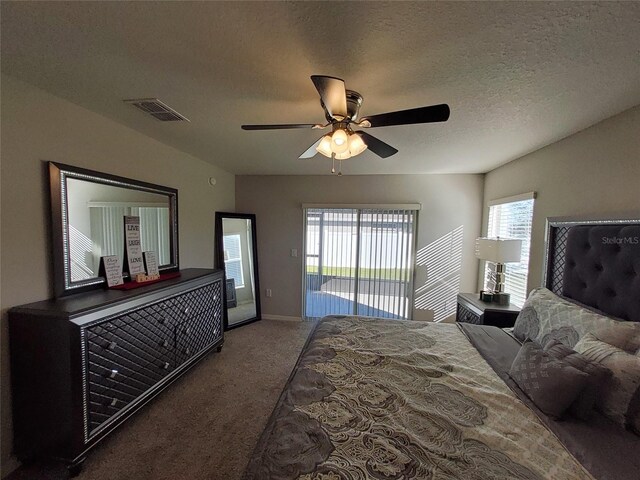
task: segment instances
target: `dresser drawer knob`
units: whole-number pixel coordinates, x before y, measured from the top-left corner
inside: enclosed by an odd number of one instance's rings
[[[118,373],[118,370],[113,369],[109,371],[108,371],[105,376],[112,379],[116,377]]]
[[[111,341],[107,346],[106,348],[109,350],[114,350],[117,346],[117,342],[113,341]]]
[[[109,406],[114,407],[117,405],[118,401],[116,398],[114,398],[110,401],[105,403]]]
[[[185,307],[183,310],[183,312],[186,316],[190,311],[190,308],[189,307]]]
[[[163,367],[165,370],[169,368],[170,365],[169,362],[165,362],[163,366]]]

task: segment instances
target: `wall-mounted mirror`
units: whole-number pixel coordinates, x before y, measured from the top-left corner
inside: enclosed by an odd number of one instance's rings
[[[261,319],[259,287],[255,215],[251,214],[243,214],[216,212],[215,221],[216,254],[217,266],[225,269],[225,289],[226,307],[224,317],[225,329],[232,328]]]
[[[57,297],[99,287],[104,284],[105,279],[99,275],[100,257],[108,255],[118,255],[122,262],[124,250],[124,234],[123,219],[126,214],[140,217],[140,226],[142,250],[156,252],[161,272],[179,269],[178,252],[177,190],[134,180],[61,164],[50,162],[49,167],[52,215],[55,292]]]

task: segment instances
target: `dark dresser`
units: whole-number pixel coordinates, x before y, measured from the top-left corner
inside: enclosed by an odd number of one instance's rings
[[[22,461],[44,456],[59,458],[67,462],[72,473],[76,473],[88,450],[213,349],[221,350],[223,341],[223,270],[188,269],[181,271],[180,277],[131,290],[103,290],[15,307],[9,313],[15,452]]]
[[[457,295],[457,310],[456,321],[484,325],[489,325],[504,328],[513,327],[516,319],[520,311],[520,308],[512,304],[504,306],[496,303],[492,303],[484,302],[479,299],[479,294],[473,293],[462,293]]]

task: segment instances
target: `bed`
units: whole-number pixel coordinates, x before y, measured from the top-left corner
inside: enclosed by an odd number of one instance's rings
[[[468,479],[640,479],[640,436],[596,411],[586,421],[569,416],[561,419],[543,413],[513,379],[512,364],[522,349],[517,333],[496,328],[469,324],[441,324],[331,315],[320,321],[307,342],[245,470],[243,480]],[[548,220],[544,287],[539,294],[545,298],[557,295],[565,309],[580,308],[586,321],[569,325],[566,319],[572,317],[542,310],[524,315],[515,326],[529,330],[529,337],[563,342],[571,347],[591,335],[590,331],[614,318],[632,327],[640,326],[640,290],[640,220],[582,220],[552,219]]]

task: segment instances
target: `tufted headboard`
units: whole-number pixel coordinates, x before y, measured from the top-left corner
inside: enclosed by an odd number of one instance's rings
[[[640,322],[640,214],[634,218],[619,220],[582,220],[562,218],[547,218],[547,241],[544,285],[557,294],[619,319]]]

